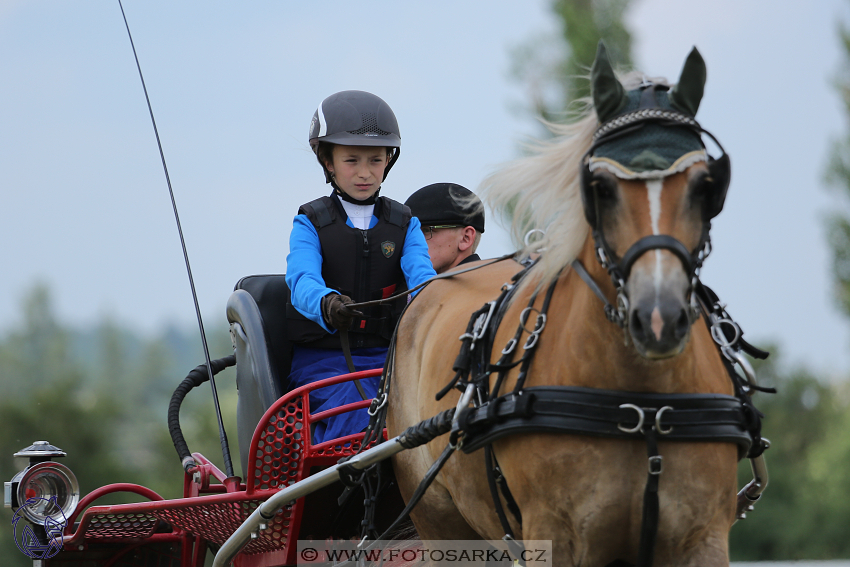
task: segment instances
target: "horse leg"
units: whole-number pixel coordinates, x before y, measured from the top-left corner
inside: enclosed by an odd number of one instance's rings
[[[552,549],[551,558],[545,553],[540,559],[556,567],[604,567],[617,559],[631,557],[629,529],[611,529],[615,526],[629,526],[629,506],[623,502],[634,489],[624,475],[614,469],[608,459],[613,441],[600,439],[598,444],[590,444],[581,439],[555,435],[508,436],[493,445],[508,485],[522,512],[522,536],[527,548],[536,547],[534,541],[549,541]],[[637,447],[629,452],[639,456],[646,450]],[[545,463],[545,466],[529,466],[529,463]]]
[[[481,536],[472,529],[457,509],[448,491],[438,476],[427,490],[420,501],[411,512],[411,516],[420,538],[425,541],[469,539],[480,539]],[[431,454],[425,446],[401,452],[394,457],[394,465],[396,476],[403,499],[408,502],[433,462]]]
[[[735,520],[735,507],[737,485],[735,459],[737,450],[732,444],[707,443],[689,447],[677,444],[661,448],[665,454],[665,468],[661,478],[661,514],[655,566],[687,566],[728,567],[728,534]]]

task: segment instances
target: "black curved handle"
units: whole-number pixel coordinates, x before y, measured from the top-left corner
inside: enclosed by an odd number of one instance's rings
[[[171,398],[168,410],[168,427],[174,445],[185,472],[196,465],[183,436],[179,421],[179,409],[188,391],[209,380],[206,364],[200,364],[192,370],[176,389]],[[223,370],[236,364],[236,360],[234,354],[226,357],[214,360],[210,362],[212,375],[216,375]]]

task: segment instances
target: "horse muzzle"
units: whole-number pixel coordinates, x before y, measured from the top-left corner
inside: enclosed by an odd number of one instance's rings
[[[646,254],[632,272],[625,290],[629,300],[627,315],[628,332],[639,354],[648,359],[662,359],[674,356],[682,352],[689,338],[692,321],[692,310],[689,300],[690,283],[687,276],[674,256],[664,251],[657,250]],[[663,278],[659,275],[664,272]]]

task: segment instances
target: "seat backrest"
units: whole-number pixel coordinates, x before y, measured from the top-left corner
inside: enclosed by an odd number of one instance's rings
[[[237,363],[237,386],[239,393],[237,408],[237,431],[243,476],[247,475],[248,448],[255,429],[266,410],[287,390],[286,383],[291,365],[292,344],[286,339],[286,308],[290,295],[284,275],[254,275],[240,279],[227,303],[227,315]]]
[[[285,280],[285,275],[254,275],[244,277],[237,282],[234,290],[243,289],[252,296],[258,307],[263,321],[263,326],[273,368],[276,372],[282,384],[286,382],[291,365],[292,344],[286,339],[286,320],[287,306],[290,302],[290,291]]]

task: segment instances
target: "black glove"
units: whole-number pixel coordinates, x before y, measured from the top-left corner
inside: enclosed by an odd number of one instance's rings
[[[362,317],[363,313],[347,306],[355,302],[350,297],[333,293],[322,298],[321,306],[324,319],[329,326],[338,329],[348,329],[350,326],[355,316]]]

